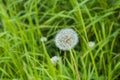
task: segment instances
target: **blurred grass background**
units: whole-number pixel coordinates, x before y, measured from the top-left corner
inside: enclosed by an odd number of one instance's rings
[[[78,69],[81,80],[119,80],[120,78],[120,41],[120,0],[0,0],[0,80],[78,80],[76,72],[74,68],[74,64],[72,61],[71,56],[69,51],[61,51],[56,47],[54,42],[54,38],[56,34],[60,29],[67,28],[72,28],[78,33],[79,37],[79,42],[72,52],[74,56]],[[57,66],[53,66],[51,62],[50,63],[50,58],[55,55],[61,57],[61,58]],[[95,47],[91,49],[88,44],[86,44],[90,41],[94,41],[96,43]],[[48,41],[44,43],[39,40],[43,36],[47,37]]]

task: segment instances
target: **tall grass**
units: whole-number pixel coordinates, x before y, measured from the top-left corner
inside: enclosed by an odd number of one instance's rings
[[[78,80],[79,78],[82,80],[119,80],[120,78],[120,41],[120,0],[0,0],[0,80]],[[55,45],[54,40],[55,35],[57,34],[59,30],[64,28],[73,28],[78,34],[79,38],[79,42],[75,48],[69,51],[62,51],[58,49]],[[50,58],[56,55],[60,57],[59,63],[55,66],[51,63]],[[94,41],[96,44],[92,49],[88,44],[89,41]],[[40,39],[43,36],[47,37],[47,42],[41,42]]]

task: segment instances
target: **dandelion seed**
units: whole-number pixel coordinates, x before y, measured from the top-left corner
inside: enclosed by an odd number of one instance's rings
[[[47,38],[46,37],[42,37],[41,36],[40,41],[43,42],[47,41]]]
[[[54,55],[51,59],[51,61],[53,65],[57,65],[58,61],[59,61],[59,57],[55,56]]]
[[[63,29],[56,35],[55,39],[55,43],[58,48],[62,50],[69,50],[73,48],[74,46],[75,48],[75,46],[78,42],[78,36],[76,32],[72,29],[68,28],[69,29]]]
[[[93,48],[95,46],[95,42],[93,41],[89,41],[89,43],[88,43],[91,48]]]

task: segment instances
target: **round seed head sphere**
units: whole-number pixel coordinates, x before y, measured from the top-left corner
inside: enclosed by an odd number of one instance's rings
[[[61,50],[65,50],[63,51],[68,50],[69,50],[73,48],[78,42],[78,36],[76,32],[72,29],[68,28],[69,29],[63,29],[56,35],[55,39],[55,43],[57,47]]]
[[[95,46],[95,42],[93,41],[89,41],[89,43],[88,43],[91,49],[92,48]]]
[[[46,37],[42,37],[41,36],[40,41],[43,42],[47,41],[47,38]]]
[[[56,65],[58,63],[59,59],[59,57],[58,56],[54,56],[50,59],[53,65]]]

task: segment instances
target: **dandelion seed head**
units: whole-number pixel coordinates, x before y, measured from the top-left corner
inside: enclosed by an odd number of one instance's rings
[[[55,56],[54,56],[50,59],[53,65],[57,65],[58,61],[59,61],[59,57]]]
[[[41,36],[40,41],[43,42],[47,41],[47,38],[46,37],[42,37]]]
[[[93,41],[89,41],[89,45],[92,49],[95,45],[95,42]]]
[[[73,29],[67,28],[68,29],[63,29],[56,35],[55,39],[55,43],[58,48],[62,50],[69,50],[73,48],[78,42],[78,35],[77,34]]]

